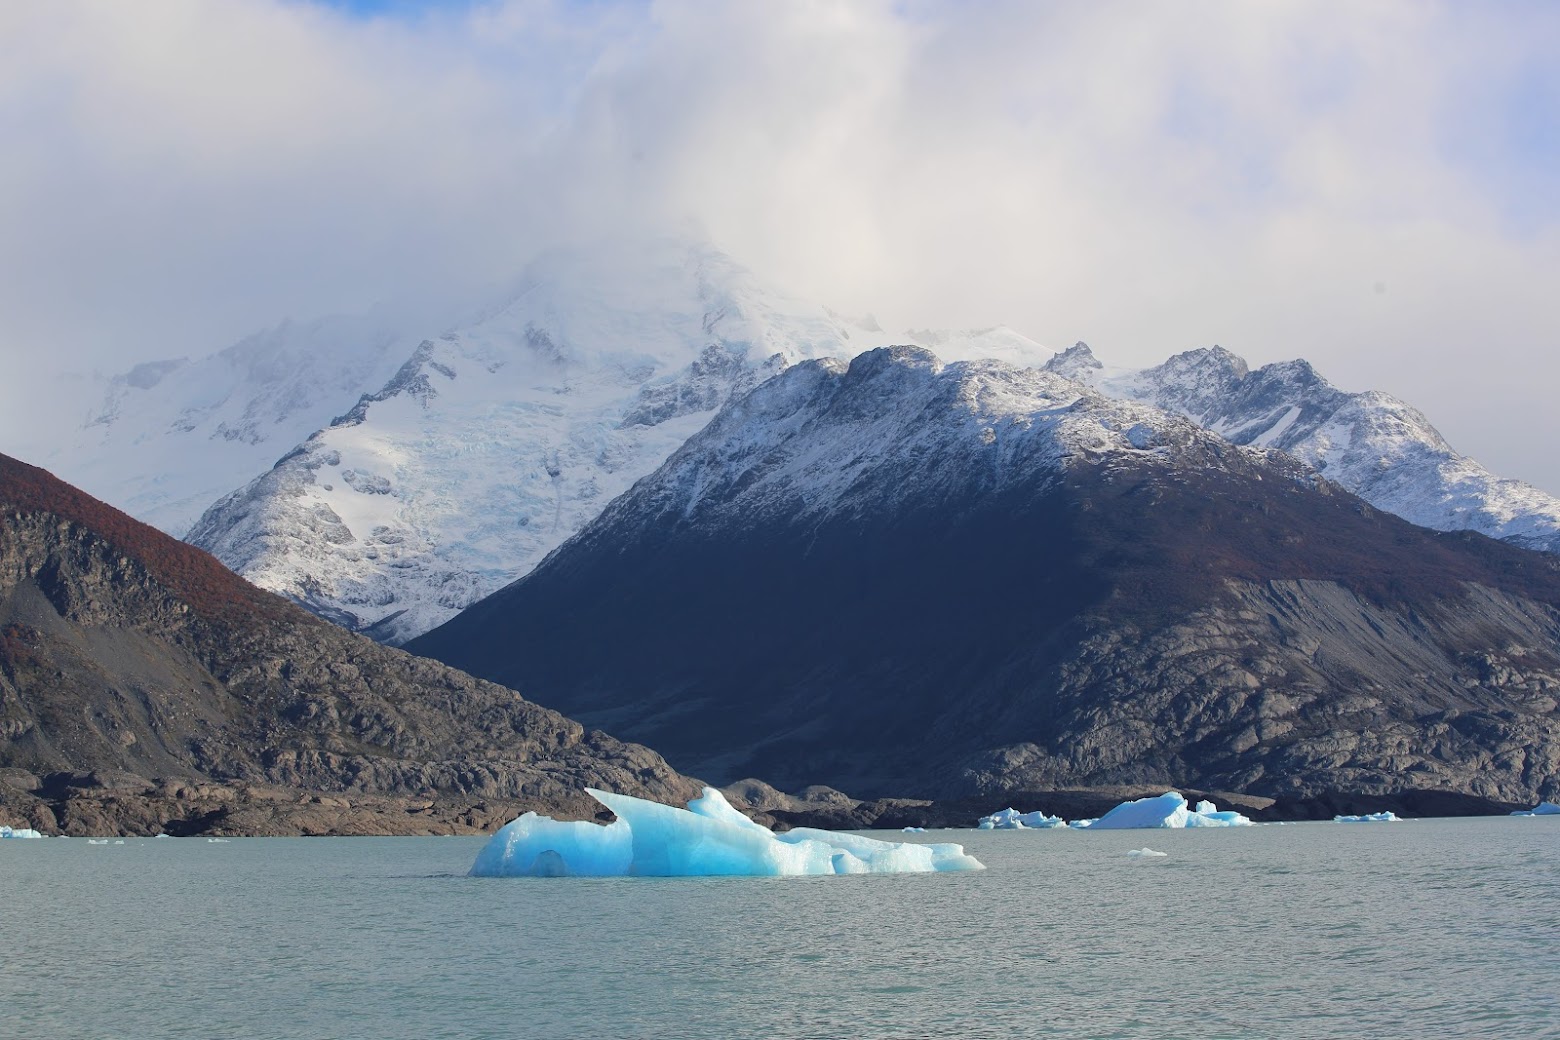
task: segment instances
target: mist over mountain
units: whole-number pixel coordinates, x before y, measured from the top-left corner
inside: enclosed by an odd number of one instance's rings
[[[868,318],[853,321],[779,294],[722,253],[687,239],[615,240],[609,247],[551,252],[534,263],[514,297],[477,320],[421,343],[393,376],[342,406],[340,414],[267,471],[212,506],[190,530],[187,537],[263,587],[282,593],[340,624],[394,644],[425,631],[529,569],[708,422],[718,407],[800,360],[851,355],[890,336]],[[1007,329],[995,328],[972,333],[934,334],[947,350],[972,355],[991,352],[1040,364],[1049,352]]]

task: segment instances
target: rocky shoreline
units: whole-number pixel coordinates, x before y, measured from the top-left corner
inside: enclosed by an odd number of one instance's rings
[[[490,833],[528,810],[563,819],[611,819],[583,790],[577,798],[514,799],[448,795],[398,796],[350,791],[317,791],[240,781],[149,779],[126,773],[59,773],[41,777],[11,769],[0,773],[0,822],[33,829],[47,836],[144,837],[164,833],[174,836],[245,837],[477,835]],[[1160,794],[1168,785],[1117,786],[1014,793],[940,801],[888,798],[859,801],[831,788],[813,787],[791,796],[753,779],[724,787],[727,798],[756,821],[779,830],[802,826],[841,830],[924,828],[973,828],[980,817],[1010,805],[1025,811],[1038,808],[1071,819],[1097,817],[1123,801]],[[1378,795],[1335,795],[1287,801],[1237,793],[1179,788],[1190,800],[1210,799],[1260,822],[1327,820],[1337,815],[1389,810],[1402,817],[1505,815],[1522,806],[1450,792],[1412,791]]]

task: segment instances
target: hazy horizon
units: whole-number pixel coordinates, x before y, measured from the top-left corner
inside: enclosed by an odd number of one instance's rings
[[[510,277],[546,245],[660,227],[697,228],[715,245],[800,298],[900,328],[1008,326],[1058,351],[1081,338],[1106,362],[1136,367],[1217,342],[1256,365],[1303,356],[1343,390],[1383,389],[1422,409],[1455,446],[1498,472],[1560,494],[1560,414],[1550,405],[1560,313],[1549,300],[1560,259],[1560,72],[1548,58],[1560,11],[1538,3],[1084,5],[900,3],[495,2],[175,0],[151,6],[63,2],[0,8],[0,242],[0,343],[9,377],[0,386],[0,451],[39,416],[92,405],[58,397],[58,372],[120,372],[144,360],[209,354],[277,321],[362,312],[382,302],[427,313]]]

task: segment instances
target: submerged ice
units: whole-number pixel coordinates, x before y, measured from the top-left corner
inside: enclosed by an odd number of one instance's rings
[[[499,830],[479,853],[470,873],[474,876],[760,876],[957,871],[985,869],[959,845],[889,842],[839,832],[799,828],[778,835],[735,810],[718,791],[708,787],[686,809],[587,788],[588,793],[618,816],[614,823],[566,822],[528,812]]]

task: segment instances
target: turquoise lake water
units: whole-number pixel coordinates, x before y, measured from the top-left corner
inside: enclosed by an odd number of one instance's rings
[[[915,840],[962,842],[990,868],[981,873],[764,879],[475,879],[464,877],[483,838],[144,840],[94,846],[79,838],[0,842],[0,1036],[23,1038],[377,1038],[1192,1037],[1415,1038],[1560,1036],[1560,818],[1503,818],[1176,831],[931,832]],[[1125,855],[1145,845],[1168,855],[1150,860]]]

